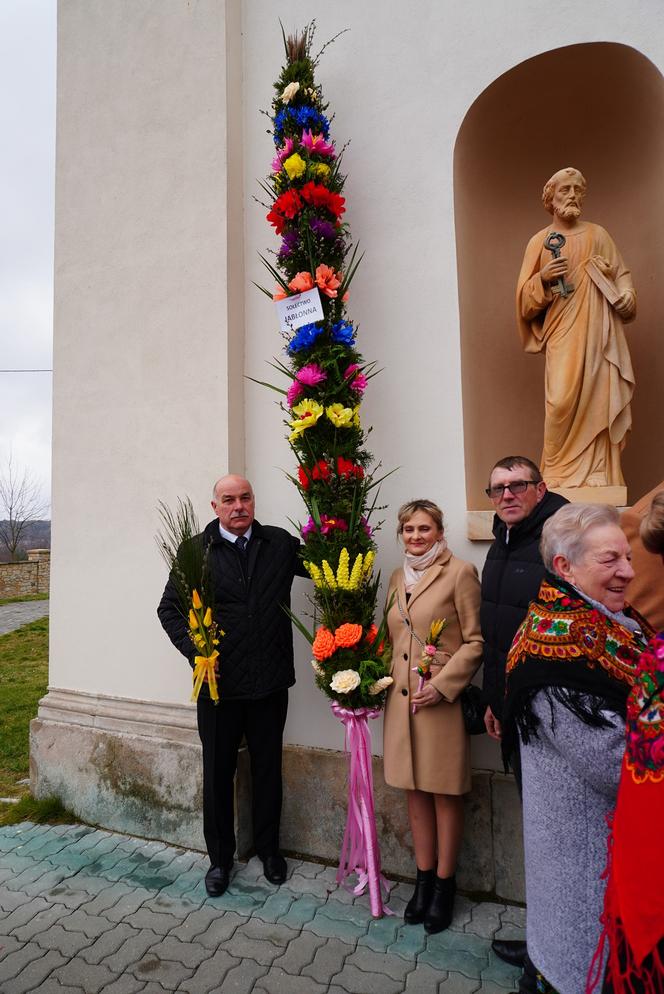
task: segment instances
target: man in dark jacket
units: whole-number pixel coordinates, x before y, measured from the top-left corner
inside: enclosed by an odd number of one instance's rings
[[[218,672],[219,704],[211,702],[206,684],[202,687],[197,706],[198,728],[203,750],[204,833],[211,864],[205,880],[209,896],[220,896],[227,888],[235,852],[234,813],[234,781],[239,746],[244,735],[249,750],[252,778],[254,847],[263,862],[265,875],[273,884],[285,881],[286,862],[279,852],[279,827],[282,797],[281,760],[289,687],[295,684],[291,622],[284,608],[289,608],[293,577],[307,575],[298,555],[299,541],[281,528],[261,525],[255,518],[255,500],[251,484],[241,476],[231,475],[220,478],[214,486],[212,505],[216,517],[198,538],[208,547],[211,594],[214,617],[225,634],[221,642]],[[182,613],[174,583],[170,577],[158,608],[159,620],[176,648],[186,656],[193,667],[197,651],[189,639],[187,620]]]
[[[487,493],[495,508],[493,528],[494,541],[490,547],[482,573],[480,618],[484,647],[483,693],[486,706],[485,723],[488,735],[500,742],[507,655],[516,631],[525,617],[529,603],[537,595],[544,572],[539,546],[543,523],[568,501],[564,497],[548,491],[537,466],[530,459],[520,456],[511,456],[498,461],[491,471]],[[497,939],[491,946],[499,957],[511,963],[523,963],[526,952],[525,943]]]

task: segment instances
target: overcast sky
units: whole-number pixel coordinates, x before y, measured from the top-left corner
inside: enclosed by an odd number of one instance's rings
[[[55,122],[56,0],[0,0],[0,281],[0,369],[50,369],[52,365],[53,205],[54,187]],[[0,473],[11,449],[15,461],[25,466],[43,482],[45,496],[50,497],[51,441],[51,373],[0,373]]]

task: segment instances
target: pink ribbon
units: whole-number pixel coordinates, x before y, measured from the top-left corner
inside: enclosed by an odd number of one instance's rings
[[[349,755],[348,804],[347,818],[339,865],[336,878],[338,884],[347,887],[347,878],[353,873],[357,874],[358,882],[354,888],[349,887],[355,895],[363,894],[368,884],[371,913],[376,919],[394,913],[385,905],[389,894],[389,886],[381,873],[380,862],[380,853],[376,829],[371,752],[371,737],[367,719],[377,717],[381,711],[376,708],[366,708],[348,709],[333,701],[330,709],[345,727],[345,748]]]

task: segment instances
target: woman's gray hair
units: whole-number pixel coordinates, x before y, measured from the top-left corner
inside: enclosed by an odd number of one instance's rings
[[[586,542],[589,530],[596,527],[611,525],[619,525],[619,513],[613,505],[570,503],[561,508],[545,522],[542,531],[540,549],[544,565],[550,572],[554,572],[553,560],[556,555],[563,555],[570,563],[578,563],[586,550]]]

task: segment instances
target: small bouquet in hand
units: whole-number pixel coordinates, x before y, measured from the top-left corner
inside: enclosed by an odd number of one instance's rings
[[[431,679],[431,663],[435,656],[438,649],[440,637],[447,623],[445,619],[436,619],[431,623],[426,640],[422,646],[422,652],[418,666],[412,669],[419,674],[418,693],[422,690],[426,682]],[[412,713],[415,714],[417,710],[417,705],[412,705]]]
[[[190,638],[200,654],[196,656],[193,677],[194,682],[191,700],[196,701],[199,695],[202,684],[208,682],[210,697],[214,703],[218,703],[219,699],[216,670],[219,654],[218,647],[220,639],[216,636],[224,634],[212,617],[212,610],[210,606],[205,607],[197,589],[193,589],[192,594],[191,606],[188,617]]]
[[[167,565],[178,596],[182,616],[186,619],[189,638],[197,650],[194,667],[192,701],[197,701],[203,683],[208,682],[210,697],[215,704],[219,702],[217,682],[217,671],[219,652],[217,648],[224,633],[213,619],[209,576],[208,549],[203,547],[199,524],[190,499],[178,500],[177,510],[173,512],[163,503],[158,504],[163,529],[157,536],[157,544]]]

